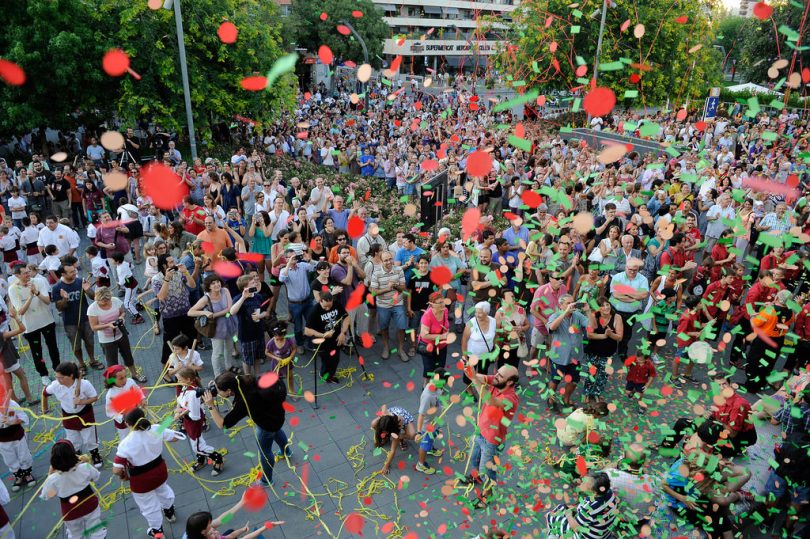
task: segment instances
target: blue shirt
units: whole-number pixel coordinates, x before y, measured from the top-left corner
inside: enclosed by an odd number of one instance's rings
[[[397,253],[395,259],[401,266],[405,266],[408,261],[413,257],[412,265],[409,267],[415,267],[419,256],[425,253],[425,251],[419,247],[415,247],[414,249],[409,251],[402,247]],[[405,271],[406,279],[406,283],[409,282],[410,275],[410,271]]]

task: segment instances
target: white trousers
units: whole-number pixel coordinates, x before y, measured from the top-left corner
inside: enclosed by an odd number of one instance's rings
[[[23,469],[27,469],[33,467],[33,459],[27,444],[27,437],[24,436],[22,439],[10,442],[0,442],[0,455],[8,468],[13,472]]]
[[[10,523],[8,523],[1,528],[0,529],[0,539],[15,539],[15,535]]]
[[[145,518],[150,529],[159,529],[163,523],[163,509],[168,509],[174,504],[175,494],[167,482],[165,482],[155,489],[147,493],[131,493],[134,499],[139,508],[141,513]]]
[[[94,511],[87,515],[74,520],[64,522],[68,539],[105,539],[107,536],[107,528],[101,525],[101,513],[100,508],[96,508]]]
[[[235,365],[231,355],[230,356],[232,350],[231,339],[223,339],[211,338],[212,348],[211,361],[215,377]]]
[[[78,431],[76,430],[65,429],[65,438],[72,443],[77,452],[88,452],[99,448],[98,441],[95,425]]]
[[[188,438],[191,448],[195,455],[200,454],[208,455],[216,450],[210,445],[206,442],[201,434],[199,438],[195,440],[188,436]]]
[[[122,440],[130,433],[130,429],[126,428],[122,429],[116,428],[116,431],[120,440]]]
[[[125,292],[124,301],[124,308],[130,312],[134,316],[138,314],[138,312],[135,306],[134,297],[135,289],[124,287]]]

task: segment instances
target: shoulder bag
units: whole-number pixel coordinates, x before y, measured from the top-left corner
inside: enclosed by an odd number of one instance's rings
[[[195,317],[194,327],[201,336],[209,338],[213,338],[216,332],[217,325],[213,317],[203,316]],[[205,296],[208,300],[208,304],[211,305],[211,299],[206,292]]]

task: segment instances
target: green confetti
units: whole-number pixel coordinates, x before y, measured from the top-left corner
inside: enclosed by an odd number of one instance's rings
[[[282,75],[293,70],[298,59],[298,53],[293,52],[278,59],[267,74],[267,87],[269,88]]]
[[[532,143],[528,140],[520,138],[514,135],[509,135],[508,140],[509,144],[527,152],[531,150]]]

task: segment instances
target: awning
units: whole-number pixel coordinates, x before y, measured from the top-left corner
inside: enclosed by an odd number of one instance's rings
[[[432,14],[441,15],[442,13],[442,8],[435,6],[424,6],[423,9],[426,14]]]
[[[390,12],[397,11],[398,9],[395,5],[391,4],[376,4],[379,8],[385,12]]]
[[[448,8],[444,8],[444,13],[448,15],[457,15],[459,14],[459,10],[458,8],[450,7],[446,7]]]

